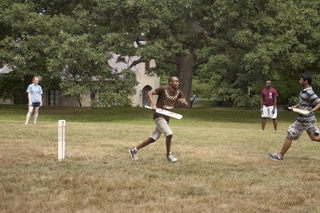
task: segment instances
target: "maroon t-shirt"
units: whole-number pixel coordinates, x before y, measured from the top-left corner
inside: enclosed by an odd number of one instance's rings
[[[163,86],[156,89],[155,90],[155,91],[158,96],[156,107],[159,108],[171,111],[173,110],[175,105],[178,101],[178,99],[183,98],[184,98],[184,95],[180,89],[177,89],[172,92],[170,91],[169,86]],[[153,118],[163,117],[168,123],[169,121],[169,117],[155,112]]]
[[[260,94],[263,101],[263,105],[266,106],[274,106],[274,101],[277,96],[278,98],[278,94],[277,92],[274,88],[270,87],[269,89],[265,88],[261,91],[261,94]]]

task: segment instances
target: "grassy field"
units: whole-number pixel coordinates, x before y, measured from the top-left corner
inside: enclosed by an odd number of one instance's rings
[[[203,107],[196,104],[193,109],[175,109],[184,116],[183,120],[170,120],[174,134],[172,149],[179,162],[172,164],[167,162],[165,155],[165,140],[163,136],[155,143],[137,152],[140,160],[132,161],[129,156],[128,149],[147,138],[154,126],[151,111],[143,108],[110,108],[102,109],[55,107],[46,106],[41,108],[37,125],[23,125],[28,107],[19,105],[0,105],[0,213],[58,212],[64,213],[77,212],[81,213],[102,212],[118,213],[181,212],[191,213],[217,212],[222,213],[237,212],[241,213],[278,212],[320,212],[319,200],[320,168],[320,144],[310,141],[305,133],[290,149],[282,162],[268,160],[267,154],[279,150],[283,143],[287,128],[297,116],[292,112],[279,112],[278,121],[278,131],[274,131],[271,120],[267,121],[266,130],[261,132],[260,115],[258,111],[248,111],[231,108]],[[57,161],[57,124],[60,119],[67,120],[66,135],[66,160]]]

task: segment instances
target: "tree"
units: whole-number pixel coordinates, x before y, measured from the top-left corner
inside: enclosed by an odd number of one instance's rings
[[[289,78],[296,79],[298,74],[307,70],[314,73],[319,65],[318,51],[319,47],[319,2],[315,0],[309,1],[288,1],[242,0],[226,1],[222,0],[182,1],[128,1],[134,3],[125,5],[130,14],[135,14],[131,11],[139,11],[132,21],[136,27],[137,33],[144,32],[144,37],[147,42],[137,51],[145,60],[155,58],[158,66],[156,72],[162,72],[158,69],[162,67],[164,62],[177,66],[176,74],[180,78],[181,88],[189,100],[193,75],[204,76],[204,82],[210,82],[213,86],[213,95],[222,100],[233,100],[237,97],[246,94],[249,88],[260,88],[267,79],[282,82]]]
[[[126,70],[122,73],[113,71],[108,63],[110,49],[107,45],[110,31],[110,17],[107,15],[102,16],[99,12],[99,1],[44,1],[30,1],[22,3],[11,3],[3,5],[3,9],[0,15],[0,24],[8,29],[8,33],[2,36],[0,43],[1,48],[0,57],[6,60],[9,65],[17,67],[16,74],[19,78],[28,75],[39,75],[46,80],[47,86],[60,79],[60,85],[64,90],[64,95],[75,97],[81,106],[81,95],[88,94],[90,90],[101,95],[96,95],[95,105],[111,105],[115,103],[118,105],[127,105],[129,100],[127,97],[135,93],[134,88],[137,83],[133,74],[129,74]],[[117,97],[116,101],[108,99],[102,100],[101,98],[106,96],[113,97]],[[119,96],[113,94],[122,91]],[[92,89],[98,85],[100,89]],[[109,84],[113,84],[112,91]],[[126,83],[119,83],[122,81]],[[122,88],[124,86],[129,88]]]
[[[151,0],[149,1],[141,0],[122,2],[117,10],[122,18],[130,16],[131,25],[134,27],[127,30],[130,38],[135,37],[136,41],[144,40],[139,49],[134,49],[141,58],[137,63],[143,61],[148,61],[152,59],[156,59],[157,67],[154,69],[148,69],[149,73],[156,72],[159,76],[163,73],[172,73],[171,70],[162,70],[169,67],[164,64],[171,64],[175,66],[177,70],[173,73],[180,79],[180,87],[186,96],[187,100],[190,98],[191,92],[192,79],[196,69],[199,65],[206,62],[207,58],[198,57],[198,51],[205,51],[206,47],[211,45],[211,41],[208,36],[205,29],[201,25],[199,21],[200,11],[196,8],[202,4],[192,0]],[[114,44],[113,48],[118,50],[122,54],[128,51],[128,48],[119,48],[119,45]],[[100,9],[106,13],[109,8],[106,3]],[[122,39],[129,36],[123,34]]]
[[[248,91],[248,87],[257,89],[268,79],[277,82],[285,81],[289,78],[296,79],[299,73],[307,70],[315,73],[319,66],[319,56],[318,52],[320,35],[319,14],[320,3],[315,0],[284,1],[280,0],[197,0],[106,0],[56,1],[41,0],[24,3],[9,3],[0,14],[0,25],[10,30],[5,36],[1,33],[1,47],[0,56],[17,64],[22,74],[44,71],[40,74],[55,77],[63,69],[81,80],[81,85],[89,84],[91,74],[109,77],[100,79],[109,80],[113,70],[107,70],[103,53],[112,52],[122,55],[137,55],[142,56],[134,64],[155,59],[157,64],[156,69],[147,69],[150,74],[174,74],[179,77],[181,89],[190,101],[192,80],[196,74],[197,79],[212,85],[213,95],[223,100],[234,100]],[[67,52],[70,47],[81,51]],[[139,48],[132,45],[135,40]],[[76,88],[71,84],[68,88]]]
[[[209,61],[205,66],[203,70],[203,76],[211,78],[215,88],[213,92],[215,96],[226,97],[232,99],[247,92],[247,87],[260,88],[266,80],[270,79],[280,84],[288,79],[297,79],[299,74],[306,71],[316,73],[319,66],[319,41],[320,37],[319,18],[320,5],[318,1],[259,1],[261,0],[251,1],[244,0],[242,1],[215,1],[209,9],[213,12],[206,15],[205,19],[214,26],[214,38],[220,42],[216,42],[219,51],[211,55]],[[213,76],[210,70],[215,70]],[[254,91],[260,93],[260,89]]]

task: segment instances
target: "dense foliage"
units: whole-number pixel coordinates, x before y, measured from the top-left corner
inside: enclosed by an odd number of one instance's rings
[[[0,13],[0,37],[0,58],[20,68],[16,71],[22,75],[41,75],[54,80],[63,73],[70,80],[60,85],[66,90],[66,95],[79,96],[88,87],[95,91],[91,76],[101,76],[100,80],[113,81],[113,90],[106,84],[98,84],[104,94],[98,97],[110,98],[125,103],[116,93],[125,87],[123,95],[133,94],[135,82],[128,79],[129,84],[117,83],[119,76],[112,71],[107,64],[108,51],[123,55],[139,55],[140,59],[134,63],[145,62],[155,58],[157,64],[156,69],[147,69],[148,72],[166,76],[173,74],[180,78],[180,87],[189,99],[195,92],[205,96],[212,96],[220,100],[234,101],[248,94],[248,89],[254,95],[259,93],[264,86],[266,80],[272,80],[274,87],[278,89],[280,103],[287,103],[290,97],[295,96],[299,90],[298,80],[299,74],[306,71],[314,74],[314,90],[320,92],[320,78],[318,71],[320,60],[319,48],[320,42],[320,2],[316,0],[287,1],[283,0],[234,0],[230,1],[220,0],[101,0],[31,1],[17,1],[2,0],[0,5],[3,9]],[[140,48],[135,48],[133,44],[136,41]],[[101,104],[110,103],[101,99]],[[130,79],[133,75],[122,75]],[[191,91],[193,82],[197,86]]]
[[[106,44],[111,38],[107,35],[111,33],[109,15],[98,16],[98,11],[99,7],[98,2],[86,1],[28,1],[21,3],[21,1],[0,2],[2,8],[0,25],[7,31],[1,35],[0,46],[0,58],[8,63],[16,71],[9,74],[16,79],[20,79],[28,75],[39,75],[44,80],[40,83],[47,88],[58,86],[63,89],[63,95],[75,97],[81,106],[81,95],[95,95],[94,105],[104,106],[113,104],[122,105],[129,104],[128,96],[135,93],[134,87],[137,83],[134,75],[129,73],[125,70],[122,72],[115,71],[109,66],[108,61],[111,56],[111,51]],[[1,84],[0,87],[4,89],[5,85]],[[113,97],[113,99],[107,98],[101,97]],[[7,75],[2,77],[8,79]]]

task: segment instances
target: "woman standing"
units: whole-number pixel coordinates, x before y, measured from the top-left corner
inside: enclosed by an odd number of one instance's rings
[[[33,83],[29,85],[26,92],[28,93],[28,103],[29,109],[26,117],[26,121],[25,124],[27,125],[31,116],[31,115],[34,110],[34,124],[36,124],[38,116],[39,111],[39,107],[42,106],[42,95],[43,93],[42,88],[39,84],[38,86],[39,78],[36,76],[34,76],[32,81]]]

